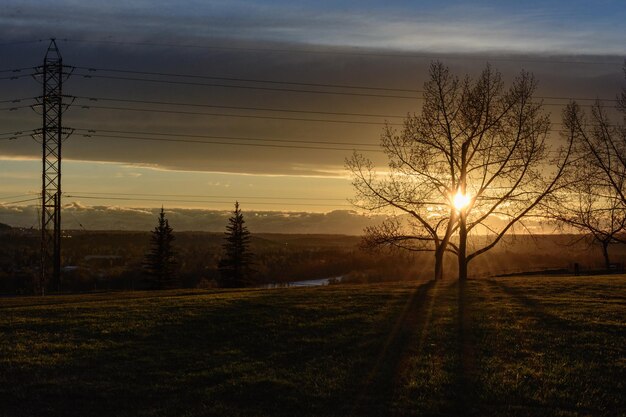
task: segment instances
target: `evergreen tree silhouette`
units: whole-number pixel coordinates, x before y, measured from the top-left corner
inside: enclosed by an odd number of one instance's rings
[[[251,283],[252,265],[252,254],[249,249],[250,237],[250,233],[247,228],[238,202],[236,202],[233,214],[229,219],[225,234],[226,236],[223,246],[223,256],[219,262],[220,282],[223,287],[242,287]]]
[[[151,246],[150,251],[146,257],[146,270],[150,278],[151,288],[158,289],[170,288],[175,286],[175,255],[172,247],[172,243],[174,239],[173,230],[165,216],[164,210],[162,206],[159,216],[157,225],[152,232],[151,239]]]

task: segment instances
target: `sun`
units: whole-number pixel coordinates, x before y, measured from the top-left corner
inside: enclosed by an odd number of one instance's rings
[[[469,205],[471,198],[468,194],[464,194],[459,190],[454,197],[452,202],[454,207],[457,211],[461,211]]]

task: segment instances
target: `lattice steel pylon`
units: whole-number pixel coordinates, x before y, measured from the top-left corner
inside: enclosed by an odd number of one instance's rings
[[[42,117],[42,128],[37,133],[41,140],[43,153],[42,160],[42,191],[40,275],[35,290],[43,295],[47,289],[54,291],[61,291],[61,182],[62,142],[72,132],[62,126],[62,115],[67,106],[63,102],[62,86],[64,80],[69,74],[64,71],[61,54],[53,37],[50,43],[42,66],[36,74],[42,77],[43,95],[38,99]]]

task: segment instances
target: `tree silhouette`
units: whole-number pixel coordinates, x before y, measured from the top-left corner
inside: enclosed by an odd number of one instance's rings
[[[151,286],[156,289],[161,289],[174,287],[176,282],[175,269],[175,255],[172,247],[172,243],[174,239],[173,230],[170,226],[165,214],[163,206],[159,215],[157,227],[152,231],[151,240],[151,247],[149,252],[146,257],[146,262],[145,267],[150,279]]]
[[[626,86],[617,98],[617,106],[606,106],[599,99],[593,104],[589,117],[581,108],[576,101],[572,101],[565,109],[563,115],[564,128],[574,135],[576,145],[575,150],[577,157],[585,160],[586,166],[593,171],[593,180],[600,184],[612,187],[626,206]],[[624,72],[626,77],[626,64],[624,64]]]
[[[563,134],[573,137],[573,166],[576,168],[569,171],[569,184],[547,208],[551,216],[562,223],[571,226],[591,235],[594,241],[601,245],[606,268],[610,266],[608,248],[611,243],[625,243],[626,219],[626,123],[626,87],[617,99],[617,106],[606,106],[598,99],[592,106],[588,116],[576,101],[569,103],[563,111]],[[624,70],[626,76],[626,64]],[[622,120],[620,124],[620,112]]]
[[[245,225],[245,221],[238,202],[236,202],[233,214],[228,220],[225,233],[226,237],[223,246],[223,255],[219,262],[220,282],[223,287],[242,287],[251,283],[252,263],[252,254],[249,249],[250,237],[250,233]]]
[[[584,233],[583,238],[590,236],[592,239],[591,243],[597,243],[601,247],[606,269],[609,270],[611,265],[609,253],[609,245],[616,243],[625,243],[624,234],[626,227],[626,209],[619,194],[611,187],[601,186],[591,181],[581,181],[564,191],[558,201],[550,205],[550,212],[553,218],[562,224],[575,228]]]
[[[381,145],[388,159],[387,175],[376,173],[373,162],[356,152],[347,162],[357,195],[353,203],[362,209],[385,212],[392,217],[381,225],[366,229],[365,244],[371,246],[387,246],[416,251],[432,251],[435,258],[435,279],[442,278],[444,253],[449,252],[458,258],[459,279],[465,280],[469,261],[492,248],[517,225],[524,227],[523,219],[533,211],[544,198],[558,189],[569,159],[571,141],[554,156],[550,155],[546,140],[550,127],[549,116],[543,112],[541,103],[532,98],[538,84],[531,74],[522,71],[509,88],[505,88],[500,74],[488,65],[476,79],[455,77],[440,61],[431,64],[429,80],[424,85],[424,100],[420,115],[408,115],[400,132],[386,125],[381,136]]]

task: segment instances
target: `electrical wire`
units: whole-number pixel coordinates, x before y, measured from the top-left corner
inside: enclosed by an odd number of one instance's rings
[[[359,113],[335,112],[304,110],[285,109],[254,107],[229,106],[179,102],[157,101],[101,97],[72,96],[79,100],[98,101],[106,101],[130,103],[146,104],[165,105],[177,106],[226,109],[237,110],[265,111],[270,112],[300,113],[313,114],[345,116],[368,117],[391,118],[405,118],[407,115],[395,115],[379,114]]]
[[[112,135],[86,134],[87,137],[100,137],[114,139],[148,141],[161,142],[182,143],[205,144],[236,146],[273,148],[296,149],[319,150],[327,150],[348,152],[351,151],[383,153],[384,151],[376,149],[341,148],[333,147],[300,146],[292,145],[263,144],[255,143],[238,143],[214,141],[183,139],[158,138],[150,137],[144,137],[122,136]]]
[[[13,41],[5,42],[0,43],[0,46],[8,46],[25,44],[32,43],[36,43],[41,42],[44,40],[42,39],[38,39],[36,40],[17,41]]]
[[[31,108],[31,106],[29,105],[24,105],[22,106],[16,106],[0,108],[0,111],[15,111],[26,108]]]
[[[318,150],[324,150],[348,152],[377,153],[385,153],[385,150],[379,148],[378,144],[365,144],[365,146],[377,147],[377,149],[365,149],[353,147],[348,147],[349,143],[340,143],[347,146],[341,148],[337,147],[286,145],[281,145],[265,143],[238,143],[217,141],[205,140],[177,139],[118,135],[104,135],[96,133],[98,131],[91,130],[87,131],[92,133],[80,133],[77,131],[85,131],[84,129],[76,129],[75,135],[77,136],[102,138],[128,140],[177,143],[205,144],[212,145],[224,145],[231,146],[254,147],[291,149]],[[265,142],[275,141],[271,139],[266,140],[258,139],[254,139]],[[163,134],[165,136],[177,136],[179,135]],[[299,143],[299,141],[291,141],[288,143]],[[555,150],[554,154],[559,154]],[[252,140],[250,139],[242,139],[243,140]],[[359,145],[364,147],[364,144]],[[302,143],[308,143],[303,141]]]
[[[251,90],[272,91],[295,93],[303,93],[329,95],[356,96],[375,98],[384,98],[409,99],[413,100],[418,98],[418,96],[390,95],[378,94],[331,91],[311,90],[303,89],[250,86],[225,84],[184,81],[163,80],[151,78],[125,77],[118,76],[96,75],[74,73],[78,76],[89,79],[94,78],[109,79],[113,80],[130,81],[148,82],[175,85],[200,86],[213,87],[230,88]]]
[[[0,138],[0,140],[11,141],[11,140],[15,140],[26,137],[32,137],[32,135],[30,134],[21,134],[23,135],[18,135],[7,137]]]
[[[101,132],[104,133],[115,133],[133,135],[165,136],[170,137],[172,136],[190,138],[211,139],[220,139],[265,142],[277,142],[281,143],[308,144],[336,145],[355,146],[369,146],[378,147],[380,144],[364,143],[359,143],[336,141],[306,140],[295,140],[253,137],[216,136],[204,135],[198,135],[174,133],[149,132],[114,130],[96,129],[90,129],[76,128],[75,131],[79,134],[78,132],[87,132],[82,136],[89,136],[92,134]]]
[[[82,194],[100,196],[105,196],[109,195],[114,196],[122,196],[157,197],[195,198],[224,198],[235,199],[239,198],[273,200],[299,200],[306,201],[310,200],[317,201],[346,201],[346,198],[300,197],[277,197],[255,196],[237,196],[215,195],[189,194],[162,194],[140,193],[124,193],[102,192],[80,191],[67,191],[62,194]]]
[[[33,195],[33,193],[31,192],[23,194],[16,195],[6,196],[4,196],[0,197],[0,199],[4,200],[8,199],[19,198],[21,197]]]
[[[0,100],[0,103],[17,103],[23,101],[37,99],[34,97],[25,97],[27,98],[12,99]]]
[[[9,135],[13,136],[14,135],[20,135],[29,132],[34,132],[34,129],[26,129],[24,130],[20,130],[2,133],[0,133],[0,136],[4,136]]]
[[[37,200],[41,200],[40,196],[35,198],[27,199],[23,200],[8,202],[0,202],[0,204],[7,205],[19,204],[20,203],[29,202]]]
[[[78,100],[86,100],[92,102],[107,101],[114,102],[144,104],[177,106],[203,108],[212,108],[236,110],[263,111],[268,112],[289,113],[340,116],[367,117],[388,118],[400,118],[405,119],[409,113],[402,115],[360,113],[338,112],[288,109],[269,108],[259,107],[229,106],[181,102],[177,102],[142,100],[105,97],[71,96]],[[244,115],[201,113],[185,113],[182,114],[193,114],[232,117],[257,118],[272,118],[267,116]],[[315,121],[320,122],[325,121],[339,123],[357,123],[354,121],[342,121],[330,120],[308,119],[276,118],[280,120]],[[565,106],[565,104],[555,103],[543,103],[543,105],[552,106]],[[86,109],[91,108],[106,108],[87,104],[81,106]],[[357,122],[368,124],[381,124],[372,122]],[[563,123],[551,123],[554,125],[560,125]],[[135,111],[149,111],[138,109]],[[151,110],[154,111],[165,111],[163,110]],[[592,105],[581,105],[585,107]]]
[[[83,199],[106,200],[135,201],[146,201],[169,202],[194,203],[219,204],[233,204],[229,201],[194,200],[179,199],[145,198],[103,197],[68,194],[65,198]],[[328,206],[337,207],[353,207],[348,204],[339,205],[337,204],[324,204],[302,203],[270,202],[248,201],[239,201],[243,204],[258,205],[277,205],[275,204],[294,206],[307,206],[330,207]]]
[[[247,78],[212,76],[189,74],[158,72],[141,71],[109,68],[102,68],[79,66],[74,66],[74,68],[84,70],[91,72],[99,71],[145,75],[201,79],[242,82],[248,82],[272,84],[292,85],[312,87],[337,88],[382,91],[406,92],[411,93],[423,93],[423,90],[413,89],[397,88],[356,85],[322,83],[300,82],[295,82],[259,79]]]
[[[129,77],[99,75],[75,74],[81,76],[87,79],[97,78],[127,81],[133,81],[159,83],[163,84],[195,86],[213,87],[255,90],[295,93],[331,95],[368,97],[373,98],[397,99],[424,100],[423,96],[415,96],[393,95],[361,93],[334,91],[311,90],[301,89],[251,86],[225,84],[179,81]],[[583,97],[579,98],[572,98],[571,100],[595,101],[595,100],[616,102],[618,99],[603,99]],[[559,100],[570,100],[566,97],[550,96],[536,96],[535,99]],[[566,104],[556,103],[541,103],[547,106],[563,106]],[[592,105],[582,105],[586,107]]]
[[[190,74],[155,72],[110,68],[103,68],[80,66],[74,66],[73,68],[95,72],[99,71],[108,72],[124,73],[141,75],[160,76],[180,78],[206,79],[213,80],[275,84],[309,86],[327,88],[358,89],[362,90],[385,91],[403,92],[410,93],[424,93],[425,91],[421,89],[397,88],[357,85],[335,84],[322,83],[300,82],[295,82],[272,80],[248,78],[227,77]],[[548,96],[535,96],[534,99],[592,101],[598,100],[600,98],[580,97]],[[601,101],[612,101],[616,103],[617,99],[602,98]]]
[[[380,125],[378,126],[391,125],[402,126],[402,123],[391,123],[381,122],[359,121],[324,119],[292,118],[288,117],[251,115],[241,115],[221,113],[212,113],[172,110],[152,109],[128,107],[83,105],[81,108],[86,109],[94,109],[138,112],[161,113],[184,115],[212,116],[219,117],[246,118],[288,121],[309,122],[336,123],[371,125]]]
[[[16,75],[5,77],[0,77],[0,80],[14,80],[26,77],[30,77],[34,74],[23,74],[21,75]]]

